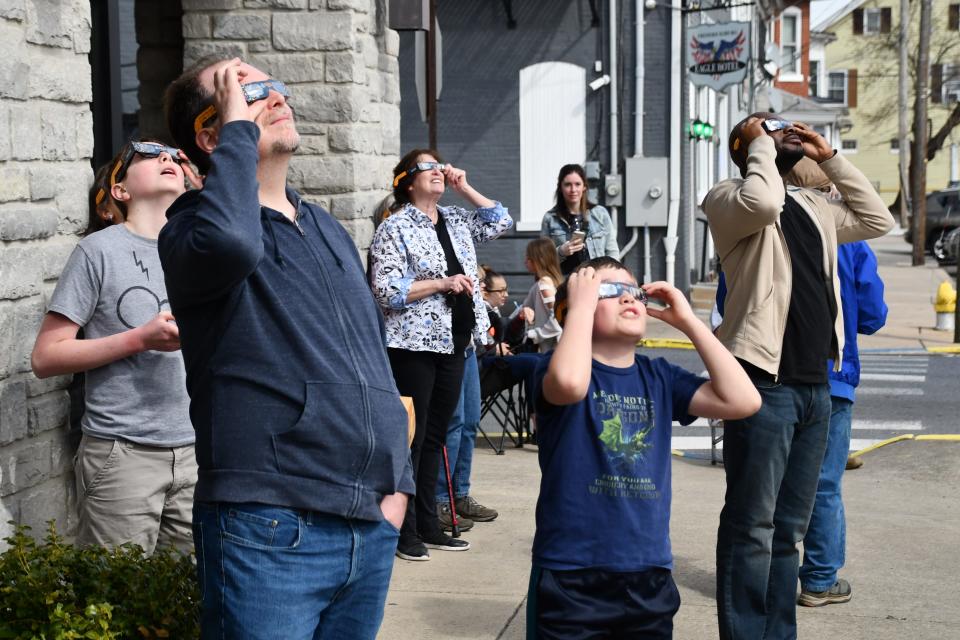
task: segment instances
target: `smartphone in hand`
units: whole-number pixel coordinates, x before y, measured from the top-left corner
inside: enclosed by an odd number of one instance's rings
[[[586,231],[578,230],[573,232],[571,241],[577,243],[582,243],[584,240],[586,235]]]

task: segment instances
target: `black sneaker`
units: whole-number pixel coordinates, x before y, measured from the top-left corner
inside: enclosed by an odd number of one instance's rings
[[[465,551],[470,549],[470,543],[464,540],[458,538],[454,538],[441,532],[432,535],[422,536],[423,543],[427,548],[448,551]]]
[[[486,522],[491,521],[497,518],[499,514],[496,510],[479,504],[471,495],[456,499],[455,505],[458,515],[462,515],[476,522]]]
[[[452,521],[449,503],[438,503],[437,507],[438,513],[438,518],[442,530],[447,531],[452,531]],[[458,527],[460,532],[464,532],[470,530],[474,525],[474,521],[461,515],[458,510],[457,515]]]
[[[821,591],[811,591],[806,589],[802,589],[798,601],[798,605],[809,607],[817,607],[832,604],[846,603],[852,599],[852,590],[850,584],[845,579],[839,578],[829,590]]]
[[[401,540],[398,545],[395,555],[402,559],[410,561],[430,561],[430,556],[428,551],[424,543],[418,540],[407,543]]]

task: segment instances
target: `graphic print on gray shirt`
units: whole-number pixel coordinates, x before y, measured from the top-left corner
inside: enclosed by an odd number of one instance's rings
[[[63,315],[83,328],[86,339],[101,338],[133,329],[150,321],[162,310],[169,311],[165,284],[155,240],[135,235],[120,223],[85,237],[70,256],[52,296],[49,311]],[[120,438],[144,445],[163,447],[183,446],[194,443],[194,432],[189,417],[189,399],[186,392],[184,364],[180,352],[145,351],[86,372],[85,411],[81,424],[83,432],[92,436],[110,439]]]

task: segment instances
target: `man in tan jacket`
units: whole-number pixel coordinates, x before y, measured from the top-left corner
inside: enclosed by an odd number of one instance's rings
[[[796,638],[797,543],[803,539],[811,515],[832,407],[826,369],[827,359],[842,352],[843,326],[837,271],[837,244],[881,236],[893,226],[892,217],[868,180],[807,125],[787,122],[770,113],[756,113],[739,123],[730,134],[729,151],[743,178],[717,183],[703,202],[729,289],[719,338],[747,371],[764,400],[760,411],[752,417],[726,423],[723,449],[727,489],[718,531],[717,554],[717,599],[721,639]],[[784,186],[783,176],[804,156],[816,161],[842,194],[842,200],[829,200],[817,191]]]

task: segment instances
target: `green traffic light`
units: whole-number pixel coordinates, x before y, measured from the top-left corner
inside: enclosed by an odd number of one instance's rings
[[[699,139],[702,139],[704,131],[705,123],[698,119],[697,119],[692,122],[691,128],[693,136]]]
[[[702,135],[703,139],[712,139],[714,132],[714,127],[709,123],[704,122],[702,129]]]

